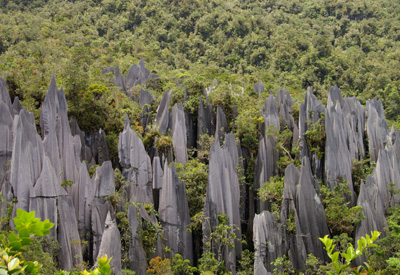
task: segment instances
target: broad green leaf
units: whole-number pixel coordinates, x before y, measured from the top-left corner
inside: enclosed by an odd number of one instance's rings
[[[18,258],[14,258],[8,263],[7,267],[9,271],[11,271],[21,266],[19,266],[20,264],[20,260]]]

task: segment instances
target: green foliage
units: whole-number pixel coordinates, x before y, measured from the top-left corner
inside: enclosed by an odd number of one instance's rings
[[[315,153],[318,159],[322,159],[324,155],[326,138],[325,125],[325,114],[321,112],[321,116],[319,119],[315,124],[310,121],[307,122],[308,126],[308,130],[304,133],[305,138],[306,136],[307,145],[309,149],[312,153]]]
[[[397,259],[399,258],[400,244],[400,207],[397,206],[389,208],[387,216],[388,227],[386,232],[386,236],[378,241],[379,246],[375,250],[372,259],[375,264],[376,268],[382,270],[386,274],[399,274],[400,270]]]
[[[236,233],[236,228],[229,226],[229,220],[227,216],[223,214],[218,214],[218,225],[213,229],[204,245],[205,245],[202,256],[199,260],[199,270],[201,274],[208,272],[212,272],[215,274],[226,274],[223,257],[223,253],[226,247],[230,250],[234,249],[235,245],[235,241],[238,240]]]
[[[165,155],[167,155],[169,150],[172,148],[173,148],[173,143],[172,139],[170,135],[161,135],[160,137],[155,139],[155,146],[157,150]]]
[[[254,273],[254,252],[252,252],[246,249],[247,250],[242,251],[241,255],[241,259],[238,261],[239,263],[238,275],[253,275]]]
[[[261,133],[258,131],[260,125],[263,124],[264,120],[262,116],[259,116],[259,110],[255,108],[248,108],[239,114],[235,119],[233,127],[235,132],[235,136],[241,140],[241,145],[251,150],[257,150],[258,146],[258,139]]]
[[[197,268],[190,265],[190,261],[186,259],[187,260],[183,260],[182,256],[179,254],[175,254],[173,258],[172,259],[172,264],[171,262],[172,268],[172,272],[173,274],[177,274],[194,275],[196,271],[197,273]]]
[[[349,207],[349,202],[346,202],[346,195],[349,195],[348,184],[346,181],[341,181],[335,186],[333,190],[326,186],[325,185],[321,186],[321,191],[322,201],[324,206],[326,219],[328,227],[333,235],[338,235],[342,233],[346,233],[350,236],[354,230],[356,225],[363,219],[365,218],[362,212],[362,207],[359,206]]]
[[[68,180],[64,181],[61,183],[61,185],[62,187],[71,186],[73,185],[74,181]]]
[[[159,236],[163,236],[163,232],[162,227],[160,223],[153,223],[145,219],[141,219],[138,211],[138,216],[139,224],[138,231],[139,239],[143,247],[146,254],[147,259],[149,262],[151,258],[151,254],[155,252],[156,248],[156,244]],[[143,206],[147,213],[151,216],[153,215],[158,216],[158,215],[154,208],[154,204],[148,204],[136,203],[136,207],[140,207]]]
[[[296,232],[296,226],[295,215],[295,211],[293,210],[292,209],[289,213],[289,214],[286,221],[286,229],[289,235],[290,234],[295,234]]]
[[[92,178],[96,172],[96,168],[101,166],[97,164],[94,165],[90,166],[90,169],[89,167],[88,171],[90,178]]]
[[[22,256],[25,261],[32,261],[32,262],[36,261],[42,264],[40,271],[43,274],[55,274],[57,270],[57,259],[58,253],[60,246],[56,239],[54,237],[46,236],[40,237],[33,237],[31,243],[24,253],[22,253]]]
[[[99,266],[95,268],[95,269],[89,272],[85,270],[82,273],[81,271],[81,275],[111,275],[112,273],[112,271],[110,265],[111,258],[108,259],[107,255],[103,255],[102,257],[98,257],[97,265]]]
[[[369,253],[368,249],[371,248],[378,247],[374,243],[377,239],[381,233],[377,231],[372,231],[370,237],[367,233],[365,237],[361,237],[357,242],[357,249],[354,249],[353,245],[350,243],[347,248],[345,252],[334,251],[335,245],[332,239],[330,239],[327,234],[324,238],[318,238],[324,245],[328,256],[332,261],[331,265],[334,267],[335,272],[328,272],[328,274],[346,274],[350,271],[354,274],[364,274],[365,271],[368,274],[372,274],[375,272],[374,268],[372,264],[369,260]],[[369,261],[363,264],[366,266],[359,266],[353,269],[350,268],[352,261],[362,255],[364,253],[367,257]]]
[[[281,131],[273,124],[267,129],[267,136],[272,139],[276,142],[275,148],[279,153],[280,157],[277,163],[278,168],[281,174],[283,174],[285,169],[289,164],[293,164],[297,167],[300,167],[300,161],[297,147],[293,147],[293,149],[291,145],[293,136],[293,132],[286,128],[285,130]]]
[[[122,268],[129,268],[129,247],[132,236],[130,229],[129,221],[127,217],[127,212],[118,212],[116,215],[117,225],[120,232],[121,240],[121,262]]]
[[[286,255],[282,256],[284,257],[279,257],[274,261],[270,263],[275,267],[272,274],[276,275],[295,274],[295,272],[293,268],[293,265]]]
[[[203,210],[206,195],[206,191],[208,180],[208,168],[205,164],[200,162],[196,159],[192,159],[183,164],[175,163],[176,167],[179,178],[185,184],[187,197],[189,204],[190,216],[193,216]]]
[[[29,213],[21,209],[17,209],[17,215],[14,219],[15,229],[18,233],[10,232],[7,237],[4,234],[0,235],[1,246],[0,249],[1,256],[0,267],[0,274],[39,274],[42,265],[36,261],[29,261],[24,259],[22,253],[27,251],[32,242],[32,238],[35,236],[42,236],[50,234],[49,230],[55,225],[47,220],[41,222],[39,218],[35,218],[35,211],[29,212]]]
[[[373,169],[375,168],[375,164],[370,162],[370,159],[365,159],[361,160],[353,159],[352,164],[352,180],[354,187],[356,193],[358,194],[360,189],[361,183],[361,181],[366,182],[366,180],[367,176],[373,173]]]
[[[308,275],[320,275],[327,274],[321,270],[321,265],[322,267],[323,262],[312,254],[308,254],[306,262],[306,267],[305,274]]]
[[[267,199],[271,206],[271,208],[270,212],[278,216],[279,217],[282,205],[284,186],[284,177],[275,176],[270,178],[270,180],[266,182],[259,188],[258,193],[259,198],[263,201],[267,201]]]

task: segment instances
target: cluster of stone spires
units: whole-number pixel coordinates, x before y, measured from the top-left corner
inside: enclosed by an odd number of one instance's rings
[[[225,133],[228,125],[223,109],[219,105],[215,115],[210,101],[200,99],[197,121],[183,110],[182,104],[177,104],[169,111],[172,91],[165,93],[158,107],[155,122],[143,110],[141,125],[155,124],[160,133],[171,133],[174,153],[167,156],[157,153],[148,155],[142,141],[132,129],[126,117],[124,129],[119,138],[118,153],[123,175],[129,184],[124,187],[125,200],[131,202],[127,213],[131,234],[129,260],[130,269],[144,275],[147,267],[147,256],[140,238],[140,226],[144,221],[154,225],[161,224],[163,229],[150,256],[173,256],[178,252],[185,259],[194,260],[193,235],[187,231],[190,221],[185,185],[179,181],[173,161],[184,163],[188,160],[187,147],[196,146],[196,140],[203,134],[215,135],[216,141],[210,150],[208,185],[204,207],[203,238],[207,237],[218,224],[218,214],[226,215],[230,226],[235,229],[237,238],[234,249],[225,248],[224,261],[228,271],[236,272],[236,263],[241,253],[241,230],[252,232],[255,246],[255,274],[266,274],[272,271],[270,262],[287,254],[296,269],[304,268],[305,259],[309,253],[326,260],[326,255],[318,238],[329,234],[316,177],[332,188],[342,176],[349,184],[352,205],[362,206],[366,218],[356,228],[355,239],[373,230],[383,231],[386,226],[385,209],[399,203],[399,198],[388,193],[387,183],[392,182],[400,188],[400,133],[393,128],[389,132],[385,119],[382,104],[379,100],[370,100],[364,108],[355,97],[343,99],[338,87],[331,87],[327,107],[322,106],[309,88],[301,106],[297,125],[291,113],[292,101],[288,91],[279,89],[276,98],[271,94],[267,99],[261,112],[264,119],[263,133],[273,124],[280,130],[282,122],[294,133],[293,143],[300,143],[301,169],[289,164],[285,171],[284,190],[280,221],[269,211],[269,204],[256,199],[255,206],[252,192],[239,184],[237,167],[245,168],[240,158],[248,153],[236,141],[233,133]],[[74,119],[68,120],[66,100],[62,89],[58,90],[53,76],[41,110],[39,135],[36,129],[34,117],[19,104],[18,97],[11,103],[4,79],[0,79],[0,186],[4,201],[1,206],[2,217],[7,214],[7,202],[13,203],[13,216],[18,208],[36,212],[37,217],[56,223],[51,234],[60,242],[59,267],[66,270],[80,264],[84,256],[94,262],[99,255],[106,254],[113,258],[111,264],[114,274],[121,274],[121,240],[114,213],[124,210],[124,204],[113,205],[105,198],[115,192],[114,172],[110,161],[104,131],[89,135],[82,132]],[[274,138],[263,135],[260,139],[256,163],[254,188],[258,188],[276,174],[279,157]],[[325,114],[326,143],[324,158],[320,159],[307,146],[304,134],[310,125],[308,121],[317,122]],[[376,165],[374,171],[361,186],[358,198],[354,191],[351,172],[353,159],[363,159],[367,152]],[[133,82],[143,84],[151,76],[141,63],[125,78],[114,68],[107,71],[116,71],[116,82],[126,94]],[[153,103],[154,98],[147,90],[140,90],[140,106]],[[296,233],[288,232],[286,223],[290,213],[294,213]],[[155,204],[159,217],[146,211],[144,204]],[[90,177],[87,166],[99,163],[94,175]],[[261,82],[254,87],[259,94],[265,91]],[[166,255],[162,250],[166,245],[171,249]],[[89,244],[82,249],[81,242],[85,241]],[[67,181],[73,185],[60,186]]]

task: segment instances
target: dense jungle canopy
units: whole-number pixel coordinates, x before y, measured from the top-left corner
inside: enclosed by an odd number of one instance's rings
[[[210,114],[222,114],[226,124],[224,133],[232,132],[230,147],[235,139],[242,153],[235,175],[246,204],[241,210],[239,225],[243,234],[242,259],[237,263],[239,274],[254,274],[253,214],[264,207],[280,218],[286,169],[290,165],[292,172],[306,166],[299,155],[310,157],[309,181],[315,180],[333,240],[342,248],[355,240],[355,227],[362,220],[362,207],[356,204],[362,184],[375,171],[378,156],[369,156],[366,125],[363,129],[351,129],[358,133],[362,144],[358,155],[347,164],[349,179],[337,178],[337,188],[330,186],[324,174],[324,162],[334,162],[326,156],[325,121],[335,121],[333,108],[324,109],[327,113],[310,112],[303,123],[304,153],[296,142],[299,137],[300,103],[309,98],[309,104],[320,103],[327,107],[329,88],[335,85],[332,95],[357,96],[363,125],[367,99],[381,99],[388,126],[400,127],[400,2],[391,0],[0,0],[0,78],[5,80],[11,99],[18,97],[22,106],[33,113],[38,133],[43,134],[40,120],[47,90],[59,92],[49,81],[54,74],[58,87],[63,87],[70,117],[75,117],[81,129],[90,135],[104,129],[115,178],[115,193],[105,199],[117,209],[125,198],[121,190],[129,185],[119,169],[122,169],[118,153],[119,136],[123,132],[126,114],[130,125],[142,142],[145,150],[153,159],[155,152],[172,162],[173,143],[169,130],[163,132],[153,123],[159,106],[165,106],[165,100],[171,112],[166,115],[178,114],[172,110],[175,103],[182,103],[187,125],[196,125],[201,103],[210,103]],[[193,237],[194,262],[201,269],[214,268],[216,274],[226,274],[221,263],[202,250],[202,220],[205,209],[207,184],[210,178],[210,145],[223,136],[213,136],[212,132],[189,140],[185,162],[172,164],[172,172],[184,183],[188,199]],[[397,204],[397,183],[384,183],[394,207],[385,209],[389,228],[375,257],[376,268],[394,274],[399,271],[400,209]],[[121,75],[126,75],[133,64],[143,61],[153,77],[122,92],[115,82],[115,74],[104,69],[118,67]],[[258,187],[255,183],[261,177],[256,162],[264,140],[273,144],[274,174]],[[122,267],[129,274],[129,247],[132,238],[126,209],[115,214],[122,243]],[[267,128],[265,119],[274,101],[277,108],[287,108],[292,120]],[[143,223],[141,232],[151,232],[147,240],[142,234],[140,241],[152,267],[150,257],[159,229],[151,223]],[[225,215],[218,216],[219,229],[225,230],[216,237],[232,246],[238,238],[227,224]],[[333,267],[324,265],[311,255],[308,259],[306,274],[322,274]],[[277,258],[277,273],[291,274],[287,258]],[[154,96],[154,103],[139,105],[141,90],[148,90]],[[297,232],[293,212],[283,222],[293,227],[288,232]],[[149,204],[142,208],[150,215],[158,215],[154,205]],[[187,268],[181,257],[171,259],[173,265]],[[339,102],[344,110],[344,98],[337,96],[330,106]],[[91,178],[100,163],[88,168]],[[263,94],[254,87],[262,82],[265,90]],[[279,94],[278,89],[286,89],[294,100],[294,106],[284,90]],[[374,100],[370,105],[379,110],[380,102]],[[309,87],[317,98],[311,103],[311,93],[306,92]],[[93,259],[83,254],[83,259],[93,265]],[[375,123],[386,130],[386,123]],[[71,186],[73,182],[66,180],[62,184]],[[392,265],[387,258],[397,259]],[[160,260],[153,265],[167,264]],[[194,274],[188,271],[173,274]]]

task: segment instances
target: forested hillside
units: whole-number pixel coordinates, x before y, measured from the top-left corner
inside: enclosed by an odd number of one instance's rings
[[[8,141],[0,150],[0,175],[2,228],[8,232],[8,221],[16,215],[16,209],[35,210],[52,222],[64,221],[50,233],[57,240],[49,257],[59,255],[58,265],[44,267],[54,271],[61,268],[74,272],[94,264],[101,250],[113,252],[112,268],[123,274],[210,274],[205,272],[243,274],[290,273],[322,274],[337,269],[318,238],[327,235],[335,241],[337,251],[345,251],[349,245],[374,230],[382,232],[375,254],[365,248],[366,255],[351,260],[353,265],[366,263],[386,274],[398,274],[399,241],[400,133],[396,130],[400,123],[400,2],[390,0],[318,1],[288,0],[255,1],[193,0],[172,1],[158,0],[92,0],[72,1],[52,0],[16,1],[0,0],[0,79],[0,135]],[[121,240],[120,255],[111,247],[113,238]],[[39,210],[43,205],[55,211],[52,216]],[[51,184],[52,195],[45,192],[45,184]],[[71,245],[71,251],[64,250],[63,245]],[[343,265],[343,271],[348,272],[351,267]],[[17,187],[23,179],[30,182]]]

